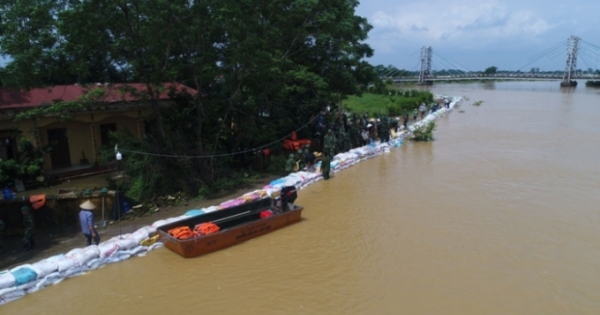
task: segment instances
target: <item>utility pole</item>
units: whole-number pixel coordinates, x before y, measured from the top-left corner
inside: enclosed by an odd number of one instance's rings
[[[575,36],[571,36],[568,40],[566,67],[563,76],[563,78],[560,84],[561,87],[572,87],[577,86],[577,81],[572,80],[576,73],[577,69],[577,64],[576,66],[578,51],[578,46],[580,38]]]

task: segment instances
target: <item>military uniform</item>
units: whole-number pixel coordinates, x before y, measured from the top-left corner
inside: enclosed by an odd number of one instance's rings
[[[326,180],[330,178],[329,174],[330,172],[330,157],[327,155],[325,155],[322,160],[321,163],[321,169],[323,177]]]
[[[390,126],[388,117],[384,116],[381,119],[381,130],[382,128],[381,135],[381,141],[384,142],[389,142],[390,138]]]
[[[295,163],[295,158],[294,154],[290,154],[288,160],[286,162],[285,171],[290,171],[290,172],[294,169]]]
[[[331,129],[329,129],[325,137],[324,142],[324,154],[329,155],[330,157],[335,155],[336,143],[336,138]]]
[[[24,233],[23,242],[23,250],[27,251],[35,247],[35,241],[33,237],[33,233],[35,225],[34,218],[30,208],[24,205],[21,209],[23,216]]]

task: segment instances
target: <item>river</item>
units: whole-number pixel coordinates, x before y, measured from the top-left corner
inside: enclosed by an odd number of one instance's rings
[[[560,90],[557,82],[499,82],[435,85],[432,92],[469,97],[456,111],[438,121],[434,143],[407,143],[388,154],[371,159],[334,175],[332,180],[319,182],[300,191],[297,203],[305,206],[302,222],[237,246],[195,259],[183,259],[166,249],[155,250],[143,258],[134,258],[63,282],[0,307],[1,314],[303,314],[596,314],[600,311],[600,122],[600,91],[580,86],[573,90]],[[478,100],[483,100],[482,106],[471,106]]]

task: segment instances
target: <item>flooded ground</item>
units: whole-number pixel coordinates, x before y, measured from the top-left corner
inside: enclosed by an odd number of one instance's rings
[[[599,92],[580,86],[574,91],[560,91],[557,82],[440,85],[433,87],[433,92],[468,96],[461,109],[440,120],[432,143],[408,143],[386,155],[369,160],[335,175],[333,180],[319,182],[300,191],[297,203],[305,206],[302,222],[231,248],[194,259],[185,259],[163,249],[71,279],[1,307],[2,314],[148,314],[199,312],[230,314],[597,314],[600,310],[600,217],[598,213],[600,177],[600,123]],[[471,106],[477,100],[484,100],[481,106]]]

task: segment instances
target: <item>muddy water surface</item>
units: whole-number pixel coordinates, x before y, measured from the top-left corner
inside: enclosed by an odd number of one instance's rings
[[[335,175],[333,180],[319,182],[300,191],[297,203],[305,206],[303,222],[237,246],[199,258],[185,260],[165,249],[155,251],[146,256],[107,266],[84,276],[71,279],[1,307],[1,314],[183,314],[187,313],[234,314],[600,314],[600,115],[600,93],[580,85],[575,91],[559,91],[557,82],[449,85],[434,86],[432,91],[469,97],[458,111],[439,120],[434,143],[407,144],[389,154],[369,160]],[[485,102],[479,107],[470,105],[479,99]]]

